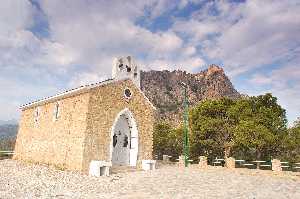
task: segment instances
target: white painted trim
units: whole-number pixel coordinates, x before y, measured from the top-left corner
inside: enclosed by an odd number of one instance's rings
[[[56,95],[39,100],[33,102],[20,106],[21,111],[22,110],[36,106],[37,106],[50,102],[56,101],[60,99],[76,95],[77,94],[83,93],[86,92],[91,89],[97,87],[112,83],[120,81],[129,80],[131,80],[133,84],[137,87],[139,91],[150,105],[152,108],[156,110],[156,108],[150,101],[142,91],[139,87],[136,86],[132,80],[133,79],[128,78],[124,78],[122,79],[116,79],[118,80],[112,79],[106,80],[102,82],[97,83],[83,86],[70,90],[60,93]]]
[[[68,91],[46,98],[36,101],[20,106],[20,109],[23,109],[21,110],[35,106],[38,106],[48,102],[55,101],[62,98],[72,96],[76,94],[82,93],[88,89],[86,88],[88,87],[85,86],[81,87]]]
[[[130,154],[129,165],[132,166],[136,166],[138,157],[138,128],[135,120],[131,111],[127,108],[124,109],[118,113],[118,114],[115,118],[113,125],[111,129],[110,142],[110,153],[109,160],[112,165],[113,144],[113,137],[115,129],[115,127],[121,115],[125,114],[128,116],[131,128],[131,134],[130,141],[131,143],[131,138],[133,137],[137,139],[137,146],[134,150],[130,149]],[[134,155],[135,161],[134,163],[132,160],[132,155]]]
[[[56,95],[39,100],[33,102],[20,106],[20,109],[24,109],[39,105],[49,102],[55,101],[60,99],[76,95],[77,94],[83,93],[93,88],[111,83],[115,82],[115,81],[111,79],[101,82],[97,83],[83,86],[73,89],[60,93]]]

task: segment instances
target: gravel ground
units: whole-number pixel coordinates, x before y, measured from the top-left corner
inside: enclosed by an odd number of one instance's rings
[[[0,160],[0,198],[104,198],[176,198],[275,198],[300,198],[300,173],[284,172],[281,174],[276,174],[269,171],[262,171],[243,169],[236,169],[232,170],[221,168],[210,167],[209,169],[201,170],[195,167],[184,168],[180,169],[174,165],[165,165],[154,171],[142,171],[114,174],[108,177],[91,177],[75,172],[61,171],[39,165],[25,164],[12,160]]]

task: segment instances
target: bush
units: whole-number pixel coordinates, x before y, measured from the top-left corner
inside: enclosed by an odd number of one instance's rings
[[[182,128],[175,129],[168,123],[164,121],[161,121],[156,124],[155,123],[153,138],[153,150],[155,155],[158,155],[159,159],[162,159],[162,155],[169,155],[173,157],[178,157],[182,152],[182,139],[183,133]]]

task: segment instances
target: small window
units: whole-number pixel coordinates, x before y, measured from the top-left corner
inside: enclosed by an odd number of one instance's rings
[[[126,88],[124,91],[124,94],[125,98],[130,99],[132,97],[132,93],[130,89]]]
[[[60,113],[60,107],[59,103],[56,103],[54,109],[54,114],[53,112],[54,116],[54,118],[56,121],[59,117]]]
[[[39,119],[40,115],[40,107],[37,107],[34,112],[34,121],[37,123]]]

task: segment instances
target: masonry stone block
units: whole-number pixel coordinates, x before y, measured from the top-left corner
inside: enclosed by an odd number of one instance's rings
[[[92,160],[90,164],[89,171],[89,175],[92,176],[98,177],[103,176],[109,176],[110,172],[110,167],[112,166],[110,162],[96,160]]]
[[[181,168],[184,168],[185,166],[185,159],[184,155],[180,155],[182,156],[179,156],[178,166]]]
[[[155,170],[156,168],[156,161],[154,160],[142,160],[142,169],[146,171],[151,170]]]
[[[232,157],[228,157],[230,158],[226,158],[225,161],[225,167],[230,169],[234,169],[235,167],[235,159]]]
[[[207,161],[207,157],[205,156],[200,156],[199,159],[199,168],[204,169],[208,167]]]
[[[168,163],[169,161],[169,156],[167,155],[163,155],[163,161],[164,163]]]
[[[272,162],[272,171],[279,172],[281,172],[282,171],[281,164],[280,160],[276,159],[274,159],[270,162]]]

